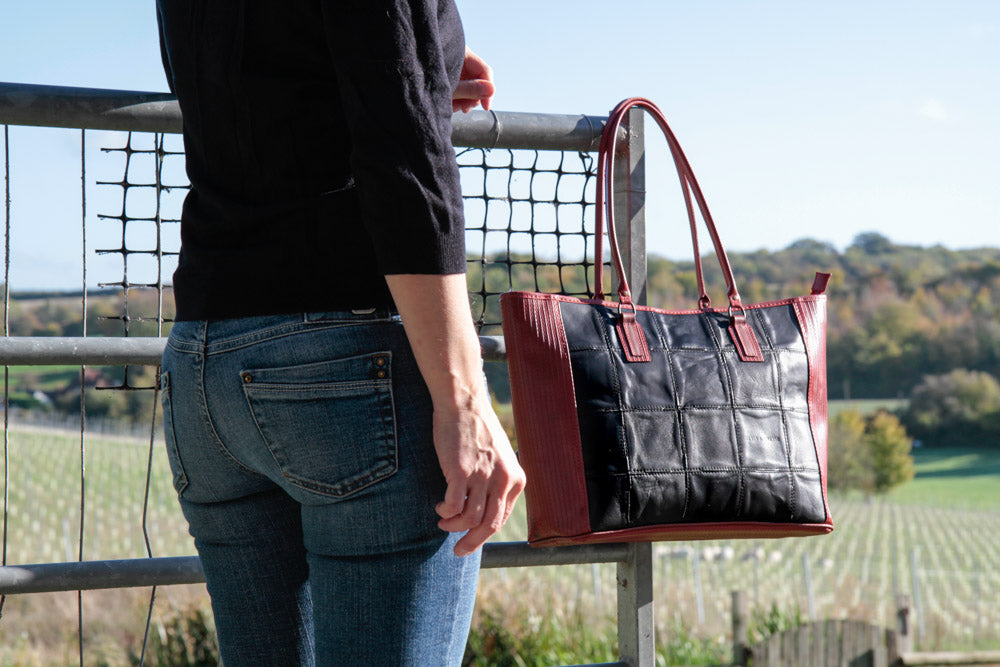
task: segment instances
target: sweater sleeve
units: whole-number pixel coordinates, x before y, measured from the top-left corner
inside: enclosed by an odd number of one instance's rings
[[[448,72],[457,77],[464,48],[464,36],[451,0],[420,0],[332,0],[323,4],[324,27],[336,74],[349,135],[351,171],[361,204],[363,223],[371,237],[382,274],[450,274],[465,272],[464,221],[459,173],[451,141],[452,83]]]

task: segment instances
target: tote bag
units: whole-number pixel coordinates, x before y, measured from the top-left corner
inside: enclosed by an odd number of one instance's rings
[[[617,105],[605,125],[599,153],[593,298],[586,299],[534,292],[510,292],[500,297],[519,458],[525,471],[529,544],[548,546],[579,543],[804,536],[828,533],[833,529],[826,493],[827,429],[825,339],[827,274],[817,273],[811,293],[764,303],[744,304],[705,200],[685,156],[658,107],[644,98],[630,98]],[[618,128],[632,107],[644,108],[664,134],[680,179],[695,252],[695,270],[700,297],[694,310],[667,310],[633,303],[616,240],[611,178]],[[705,289],[698,243],[695,202],[708,231],[727,286],[727,305],[713,308]],[[618,277],[617,301],[606,300],[602,288],[603,224],[607,220],[611,262]]]

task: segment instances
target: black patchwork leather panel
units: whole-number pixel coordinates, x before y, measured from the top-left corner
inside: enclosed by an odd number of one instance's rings
[[[809,422],[807,391],[809,371],[803,337],[791,305],[747,309],[746,315],[763,352],[764,362],[741,362],[727,330],[729,319],[726,313],[663,314],[639,310],[636,316],[645,333],[652,361],[632,363],[625,361],[615,329],[617,310],[565,302],[559,305],[567,334],[580,424],[592,530],[598,531],[663,523],[750,521],[817,523],[825,521],[819,466]]]

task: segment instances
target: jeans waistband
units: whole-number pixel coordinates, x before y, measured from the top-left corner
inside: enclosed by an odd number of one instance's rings
[[[344,310],[321,311],[204,321],[181,321],[174,324],[169,336],[168,345],[177,351],[214,353],[221,352],[303,330],[358,325],[398,320],[398,315],[394,308],[380,305],[380,307]]]

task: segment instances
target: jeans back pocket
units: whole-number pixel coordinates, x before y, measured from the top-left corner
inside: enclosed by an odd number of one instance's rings
[[[259,431],[286,481],[294,486],[329,497],[344,498],[394,474],[398,465],[391,373],[391,352],[378,352],[360,356],[279,368],[247,369],[240,372],[244,392]]]

